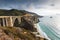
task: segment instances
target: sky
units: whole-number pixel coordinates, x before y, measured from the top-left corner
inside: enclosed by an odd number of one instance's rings
[[[39,15],[45,15],[43,16],[49,15],[60,14],[60,0],[0,0],[0,9],[9,9],[7,10],[12,9],[14,9],[25,10],[36,13]]]

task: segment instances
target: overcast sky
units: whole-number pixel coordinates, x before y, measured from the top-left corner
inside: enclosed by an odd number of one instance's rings
[[[34,12],[40,15],[46,15],[59,14],[60,12],[60,0],[0,0],[0,9],[12,9],[13,8],[14,9],[25,10],[29,11]]]

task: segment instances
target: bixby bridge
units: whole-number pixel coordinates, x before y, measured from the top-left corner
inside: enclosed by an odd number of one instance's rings
[[[21,22],[21,16],[0,16],[0,26],[8,26],[13,27],[13,25],[16,19],[18,19],[19,23]]]
[[[32,17],[29,13],[29,15],[19,16],[0,16],[0,26],[4,26],[2,27],[8,26],[6,27],[10,26],[8,27],[13,27],[15,22],[18,21],[18,24],[20,24],[22,20],[22,18],[23,18],[28,21],[29,24],[29,22],[33,24],[37,22],[38,22],[37,17],[33,16]]]

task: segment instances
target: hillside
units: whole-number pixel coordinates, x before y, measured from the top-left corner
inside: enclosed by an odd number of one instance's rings
[[[31,31],[26,30],[22,28],[16,27],[0,27],[0,40],[47,40],[44,38],[39,38],[35,36],[35,35],[31,33]]]
[[[15,16],[24,15],[25,14],[25,10],[15,10],[17,9],[6,10],[0,9],[0,16]]]
[[[34,14],[37,15],[34,13],[23,10],[19,10],[15,9],[7,10],[0,9],[0,16],[19,16],[27,14],[26,13]]]
[[[14,9],[8,10],[4,10],[0,9],[0,16],[22,16],[21,21],[21,23],[19,23],[18,19],[15,20],[14,25],[13,27],[7,26],[3,27],[5,26],[1,27],[3,26],[0,26],[0,40],[47,40],[44,38],[39,37],[41,36],[37,37],[35,33],[32,32],[37,32],[36,27],[35,29],[34,24],[35,24],[39,22],[38,17],[40,17],[40,16],[34,13],[23,10],[18,10]],[[39,34],[38,32],[37,34]],[[2,21],[2,23],[3,23],[3,22]]]

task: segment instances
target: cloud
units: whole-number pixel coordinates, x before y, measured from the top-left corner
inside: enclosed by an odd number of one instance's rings
[[[55,10],[57,14],[59,12],[60,14],[59,9],[60,11],[60,0],[0,0],[0,9],[11,9],[12,8],[21,10],[19,9],[24,10],[25,10],[29,11],[34,12],[40,15],[46,15],[47,12],[47,14],[51,14],[54,13],[52,14],[56,13],[54,12]],[[53,6],[52,7],[52,5],[53,5]],[[51,10],[52,10],[52,11],[51,12]]]
[[[22,5],[26,5],[26,7],[29,7],[31,4],[32,2],[35,6],[39,7],[38,6],[43,4],[48,0],[0,0],[0,7],[5,7],[3,8],[8,7],[10,7],[8,6],[15,8],[15,6],[20,7],[22,7]],[[12,5],[13,5],[13,6],[12,7]]]

